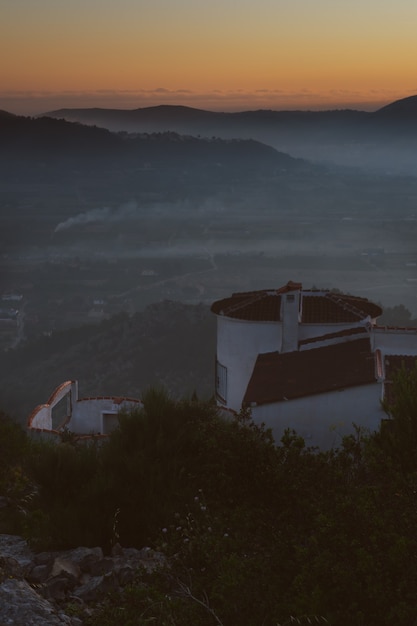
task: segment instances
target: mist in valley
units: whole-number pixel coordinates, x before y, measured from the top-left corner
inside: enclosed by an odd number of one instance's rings
[[[388,308],[404,305],[413,320],[417,315],[417,177],[411,173],[416,159],[402,170],[393,144],[392,168],[372,158],[364,168],[358,158],[354,168],[341,165],[332,148],[350,160],[353,153],[343,144],[314,143],[307,131],[303,139],[313,158],[305,160],[306,153],[281,137],[278,151],[263,148],[263,144],[189,138],[171,133],[145,136],[103,135],[95,128],[100,140],[100,156],[87,155],[72,144],[72,153],[58,154],[52,148],[1,153],[0,208],[2,323],[1,334],[3,385],[1,391],[8,407],[18,406],[25,366],[43,372],[32,393],[26,392],[26,402],[41,403],[62,378],[84,377],[84,392],[140,394],[144,384],[160,381],[170,389],[191,392],[187,381],[193,380],[204,395],[212,388],[215,345],[215,321],[208,311],[212,302],[234,292],[279,288],[290,280],[302,283],[304,288],[336,289],[373,300]],[[196,334],[186,366],[176,363],[179,337],[157,342],[173,326],[171,303],[178,303],[175,316],[178,335],[183,315],[195,321]],[[134,338],[132,346],[124,342],[123,352],[136,351],[133,359],[127,356],[128,370],[121,366],[119,347],[110,339],[117,330]],[[72,125],[61,120],[53,127],[54,137],[61,128],[71,137]],[[73,334],[77,328],[90,328],[79,345]],[[138,381],[138,363],[148,363],[152,352],[154,367],[142,370]],[[96,363],[98,353],[107,366],[99,375]],[[203,319],[208,331],[199,336],[197,328]],[[130,322],[111,321],[123,313]],[[117,381],[119,389],[109,389],[110,380]],[[175,376],[167,366],[175,362]],[[95,347],[86,352],[90,340]]]

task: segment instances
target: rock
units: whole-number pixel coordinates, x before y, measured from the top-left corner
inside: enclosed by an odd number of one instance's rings
[[[35,583],[41,583],[46,581],[50,574],[50,569],[51,569],[49,564],[44,564],[40,565],[35,565],[30,571],[27,577],[27,581]]]
[[[124,565],[117,569],[116,568],[116,573],[120,586],[124,587],[125,586],[133,582],[135,578],[136,572],[134,568],[129,565]]]
[[[111,553],[113,557],[122,556],[123,554],[123,549],[119,543],[116,543],[112,548]]]
[[[45,598],[60,601],[65,600],[68,593],[73,590],[76,585],[76,580],[74,577],[65,575],[59,575],[50,578],[44,583],[42,585],[39,590]]]
[[[119,568],[123,565],[128,565],[133,568],[138,569],[143,569],[148,572],[152,572],[159,566],[165,562],[165,556],[161,553],[155,551],[150,548],[144,548],[140,550],[133,548],[122,548],[121,551],[122,552],[121,556],[114,558],[115,563]]]
[[[38,595],[30,586],[27,582],[23,580],[9,579],[0,584],[0,624],[3,626],[44,626],[47,624],[49,626],[75,625],[71,618],[63,614],[59,614],[48,601]]]
[[[92,577],[88,582],[74,590],[73,595],[80,598],[86,602],[98,601],[104,594],[115,591],[119,591],[120,587],[116,575],[112,572],[111,572],[103,576],[98,576]]]
[[[49,565],[53,560],[57,554],[58,553],[50,552],[40,552],[42,553],[38,553],[34,556],[34,560],[37,566],[38,565],[44,565],[48,564]]]
[[[34,554],[24,539],[16,535],[0,535],[0,626],[29,626],[65,624],[72,626],[81,626],[82,619],[67,615],[63,611],[58,612],[56,607],[79,603],[84,617],[91,615],[92,608],[85,603],[98,603],[106,593],[120,591],[124,586],[137,581],[141,571],[151,571],[167,562],[164,555],[149,548],[124,548],[117,543],[113,548],[111,556],[104,557],[101,547],[88,548],[82,547],[60,552],[45,552]]]
[[[0,563],[6,574],[17,577],[26,575],[32,566],[34,555],[30,549],[26,541],[21,537],[13,535],[8,535],[4,534],[0,536]]]
[[[84,547],[79,547],[74,549],[59,553],[59,557],[75,563],[85,572],[88,568],[90,563],[98,560],[103,559],[103,550],[99,547],[90,548]]]
[[[81,576],[81,570],[79,566],[71,560],[60,556],[55,558],[54,562],[52,567],[51,576],[57,576],[62,573],[66,573],[77,579]]]
[[[114,560],[111,558],[104,558],[93,562],[90,564],[88,569],[89,573],[93,576],[97,576],[106,574],[114,569]]]

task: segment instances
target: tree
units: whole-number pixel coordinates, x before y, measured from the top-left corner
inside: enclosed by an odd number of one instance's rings
[[[402,327],[410,327],[417,326],[417,319],[411,319],[411,313],[404,305],[400,304],[392,307],[384,307],[382,316],[379,319],[378,323],[382,325]]]
[[[409,472],[417,469],[417,359],[412,369],[407,369],[404,363],[394,375],[392,383],[392,400],[383,400],[383,407],[389,417],[382,425],[380,436],[382,445],[386,451],[393,455],[403,470]]]

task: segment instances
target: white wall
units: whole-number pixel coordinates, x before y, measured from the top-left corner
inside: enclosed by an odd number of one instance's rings
[[[227,368],[227,407],[239,411],[258,354],[268,352],[281,350],[281,322],[254,322],[239,320],[221,316],[217,316],[217,360]]]
[[[227,370],[227,396],[226,407],[239,411],[258,355],[267,352],[282,351],[282,323],[240,320],[223,316],[217,315],[217,359]],[[324,335],[355,327],[361,327],[362,323],[344,324],[299,324],[298,329],[298,340]]]
[[[28,424],[29,428],[45,430],[52,430],[52,413],[50,405],[46,404],[37,406],[29,418]]]
[[[67,381],[56,388],[47,403],[35,408],[28,420],[28,428],[34,430],[43,430],[53,432],[53,408],[67,396],[67,419],[62,420],[69,430],[77,434],[101,434],[110,430],[117,422],[116,416],[119,412],[124,410],[128,411],[142,405],[139,400],[110,397],[89,398],[78,400],[78,386],[77,381]],[[111,414],[115,415],[115,420],[110,419]],[[107,419],[103,415],[107,413]]]
[[[417,355],[417,329],[406,330],[408,329],[375,328],[372,332],[372,350],[380,349],[383,355],[387,354],[406,355]]]
[[[57,387],[49,398],[47,403],[40,405],[34,409],[28,420],[28,427],[33,429],[52,430],[53,428],[52,412],[54,407],[67,396],[69,403],[67,407],[67,414],[70,415],[72,408],[77,401],[78,393],[78,385],[77,381],[66,381]]]
[[[96,398],[79,400],[73,408],[72,416],[68,426],[69,430],[78,434],[93,434],[103,433],[103,413],[118,413],[122,410],[128,410],[135,407],[140,403],[125,401],[116,405],[113,398]]]
[[[380,420],[386,416],[380,405],[381,389],[381,383],[373,383],[368,385],[364,385],[312,396],[266,405],[251,407],[252,417],[255,423],[265,423],[266,427],[271,428],[275,441],[279,443],[287,427],[293,429],[305,439],[306,446],[317,446],[323,450],[339,446],[343,436],[354,432],[353,423],[374,431],[379,428]]]

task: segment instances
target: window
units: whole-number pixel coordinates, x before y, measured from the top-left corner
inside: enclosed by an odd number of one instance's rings
[[[119,424],[118,413],[112,412],[102,412],[102,434],[108,434],[116,428]]]
[[[227,368],[221,364],[216,360],[215,385],[216,392],[216,396],[221,402],[226,403],[227,399]]]
[[[286,297],[287,302],[294,302],[295,298],[295,295],[293,294],[288,294]]]

